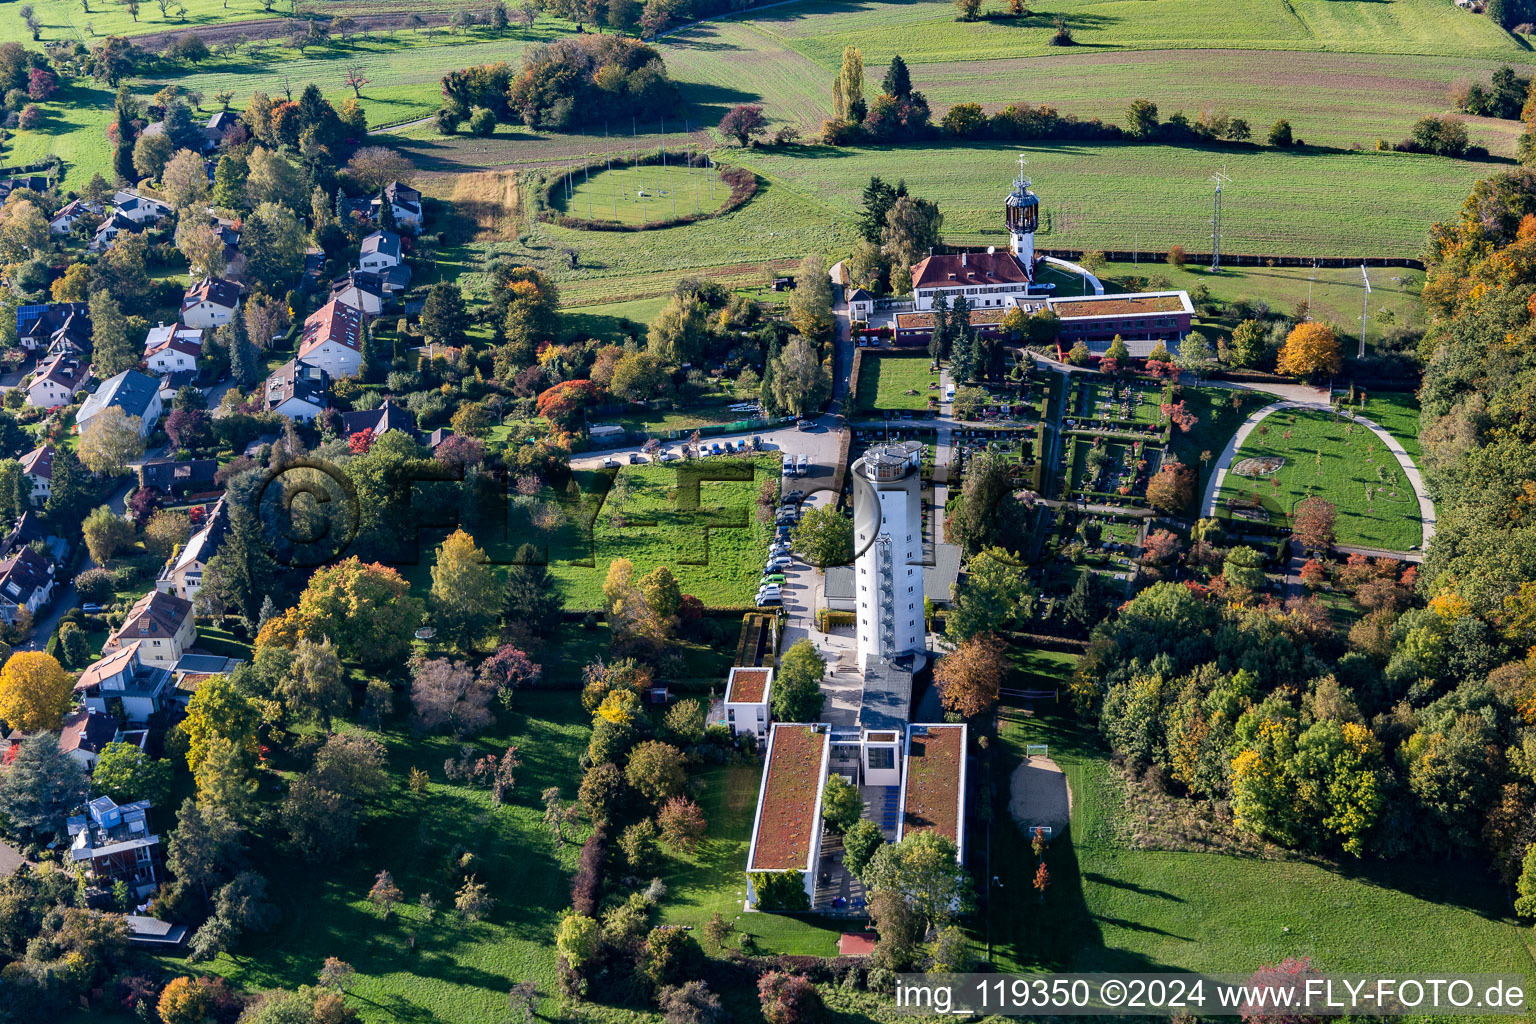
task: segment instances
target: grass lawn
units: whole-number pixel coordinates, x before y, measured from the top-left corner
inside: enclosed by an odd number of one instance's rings
[[[631,336],[630,331],[636,331],[643,339],[646,326],[656,317],[669,300],[669,295],[622,302],[561,308],[561,319],[564,326],[580,333],[603,340],[621,344]]]
[[[917,356],[884,356],[874,359],[866,358],[860,361],[860,372],[858,384],[858,403],[861,410],[927,410],[929,395],[940,396],[939,390],[929,388],[930,383],[939,384],[939,374],[930,370],[931,361],[927,355]]]
[[[698,486],[698,509],[685,508],[688,497],[679,495],[679,481],[688,470],[666,464],[623,465],[613,486],[624,494],[610,490],[588,533],[568,514],[550,542],[551,573],[559,580],[568,608],[598,608],[609,564],[618,557],[633,561],[637,577],[664,563],[673,570],[684,594],[696,595],[708,607],[747,606],[752,600],[767,552],[772,528],[757,521],[753,508],[761,481],[779,477],[778,458],[760,455],[752,460],[712,460],[702,471],[724,475],[731,466],[753,465],[753,480],[704,479]],[[583,494],[600,493],[599,471],[577,471],[575,475]],[[622,526],[615,521],[615,512],[622,512]],[[593,515],[592,501],[587,504],[586,516]],[[591,566],[575,564],[590,559]]]
[[[1227,266],[1213,274],[1208,267],[1189,263],[1181,270],[1165,262],[1144,259],[1137,263],[1118,261],[1107,263],[1099,274],[1108,287],[1131,276],[1146,279],[1165,278],[1169,287],[1193,292],[1202,285],[1219,302],[1262,301],[1278,312],[1289,313],[1310,299],[1314,318],[1335,324],[1342,334],[1344,347],[1352,353],[1357,342],[1363,284],[1359,267],[1338,268]],[[1424,327],[1424,315],[1418,292],[1423,280],[1422,272],[1407,268],[1371,268],[1370,330],[1367,336],[1379,341],[1383,323]],[[1204,330],[1212,339],[1229,333],[1230,328],[1209,326]]]
[[[1233,468],[1245,459],[1278,457],[1285,461],[1274,475],[1255,478],[1240,476],[1229,467],[1217,500],[1257,498],[1274,522],[1285,524],[1296,501],[1316,493],[1334,504],[1337,510],[1336,535],[1340,544],[1405,551],[1423,542],[1417,501],[1399,465],[1374,433],[1328,413],[1286,410],[1270,415],[1253,430],[1234,457]]]
[[[1231,437],[1252,412],[1276,401],[1274,397],[1260,392],[1226,388],[1185,386],[1180,396],[1189,411],[1199,419],[1188,433],[1173,429],[1169,447],[1182,463],[1198,470],[1199,484],[1195,490],[1197,501],[1215,462]],[[1209,458],[1201,458],[1209,451]],[[1239,403],[1234,407],[1234,397]]]
[[[1118,840],[1123,827],[1117,784],[1097,736],[1066,711],[1045,707],[1040,718],[1005,721],[993,770],[1001,792],[991,838],[991,870],[1004,882],[976,936],[986,942],[989,921],[993,956],[1000,970],[1124,971],[1199,970],[1245,972],[1288,956],[1310,956],[1322,971],[1400,973],[1447,970],[1528,972],[1534,969],[1523,931],[1508,913],[1508,897],[1492,878],[1476,871],[1448,872],[1430,864],[1366,862],[1331,868],[1323,864],[1257,860],[1216,854],[1134,851]],[[1006,779],[1028,743],[1049,743],[1051,757],[1065,770],[1073,799],[1071,829],[1046,854],[1053,881],[1041,905],[1028,883],[1035,867],[1005,810]]]
[[[835,956],[840,928],[837,922],[817,918],[741,911],[745,890],[745,869],[762,769],[745,764],[709,768],[694,776],[701,790],[699,801],[709,826],[706,840],[693,855],[670,855],[661,877],[670,889],[661,909],[660,922],[691,926],[701,945],[709,945],[702,934],[703,925],[718,911],[741,932],[750,933],[760,953]],[[727,940],[734,949],[739,943],[739,936]]]
[[[1422,470],[1419,436],[1420,428],[1420,410],[1416,395],[1406,392],[1375,392],[1367,394],[1363,406],[1357,403],[1349,406],[1350,410],[1370,420],[1387,431]]]
[[[962,143],[893,147],[831,148],[817,145],[751,153],[744,161],[762,174],[793,184],[806,196],[846,217],[857,209],[860,193],[873,174],[889,180],[904,179],[912,193],[936,201],[944,215],[944,239],[949,244],[1006,245],[1000,206],[1022,150],[1041,201],[1040,248],[1166,248],[1174,243],[1203,251],[1208,244],[1211,199],[1206,178],[1224,166],[1235,183],[1223,191],[1223,250],[1298,255],[1418,255],[1427,224],[1458,207],[1474,181],[1494,173],[1500,165],[1397,153],[1273,149],[1224,150],[1113,143],[1063,142],[1059,143]]]
[[[717,180],[719,172],[703,167],[645,165],[604,170],[599,166],[591,167],[590,172],[573,175],[575,187],[568,198],[557,188],[556,199],[568,216],[591,220],[608,220],[630,225],[642,225],[688,215],[709,213],[719,208],[730,195],[729,186]]]
[[[64,81],[52,99],[40,104],[46,115],[41,127],[28,131],[17,131],[9,139],[5,154],[6,164],[23,166],[55,155],[64,162],[66,188],[82,189],[96,173],[109,182],[113,181],[112,148],[105,133],[112,118],[114,95],[112,90],[92,84],[89,79]]]
[[[281,856],[260,865],[284,914],[277,931],[242,943],[240,954],[196,965],[165,957],[173,973],[216,973],[251,991],[311,983],[326,956],[341,956],[358,970],[347,1000],[367,1021],[424,1020],[470,1024],[501,1019],[511,984],[532,979],[548,1007],[555,988],[553,934],[560,910],[569,905],[568,876],[575,862],[581,836],[559,848],[542,822],[541,790],[556,785],[571,799],[589,729],[576,695],[529,692],[503,725],[473,741],[480,754],[499,753],[515,743],[523,759],[511,804],[492,808],[488,791],[446,782],[442,773],[443,760],[457,753],[458,744],[447,736],[414,737],[404,729],[386,732],[394,789],[368,811],[358,848],[339,865],[322,867]],[[465,847],[475,855],[476,875],[498,902],[485,921],[462,921],[451,909],[455,885],[451,864]],[[407,896],[392,922],[382,922],[365,900],[376,872],[388,869]],[[429,791],[415,797],[403,785],[409,768],[430,772]],[[416,901],[423,892],[431,892],[441,907],[431,923]]]

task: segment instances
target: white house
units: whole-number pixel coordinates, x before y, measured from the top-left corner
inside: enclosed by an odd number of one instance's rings
[[[49,222],[50,232],[56,235],[68,235],[79,220],[88,215],[100,216],[104,211],[103,203],[82,199],[76,199],[61,207]]]
[[[295,358],[286,363],[272,374],[266,381],[265,403],[267,410],[301,422],[310,422],[328,407],[330,384],[330,376],[323,368]]]
[[[169,667],[147,665],[140,659],[141,641],[136,641],[109,653],[86,668],[74,686],[85,708],[111,714],[120,706],[124,718],[131,724],[143,724],[159,710],[172,679]]]
[[[203,575],[208,561],[216,555],[228,531],[229,521],[226,502],[222,496],[215,505],[198,531],[190,537],[186,544],[173,554],[157,578],[156,589],[161,593],[190,600],[194,599],[202,584]]]
[[[370,234],[362,240],[358,267],[363,270],[376,272],[400,265],[402,260],[401,237],[397,233],[380,230]]]
[[[325,370],[333,380],[357,374],[362,358],[363,314],[360,309],[334,298],[305,319],[298,345],[297,357],[307,363]]]
[[[90,373],[89,363],[74,352],[66,348],[54,353],[43,360],[26,387],[26,405],[36,408],[50,409],[71,404],[76,394],[83,390]]]
[[[182,328],[178,325],[162,326],[151,330],[146,341],[145,361],[151,371],[160,375],[188,371],[196,372],[202,351],[202,331]]]
[[[39,608],[50,600],[54,583],[54,564],[28,546],[20,548],[0,564],[0,618],[14,624],[23,608],[28,614],[35,614]]]
[[[383,188],[379,196],[373,199],[371,204],[373,215],[378,216],[382,211],[383,202],[389,202],[396,222],[400,227],[418,230],[421,226],[423,218],[421,192],[396,181],[390,183]]]
[[[103,655],[109,655],[136,645],[139,660],[147,665],[170,667],[197,641],[192,602],[184,598],[152,589],[135,603],[124,622],[103,645]]]
[[[344,277],[332,282],[331,294],[332,298],[350,306],[360,309],[366,316],[375,317],[382,311],[384,297],[384,289],[380,275],[374,272],[354,269],[349,271]]]
[[[114,197],[113,205],[118,214],[140,225],[154,224],[174,212],[171,206],[154,198],[142,196],[129,190],[119,190]]]
[[[51,494],[54,449],[47,444],[33,450],[22,457],[20,461],[22,475],[27,477],[31,484],[31,501],[34,506],[40,506],[45,503]]]
[[[206,277],[185,292],[181,308],[181,319],[187,326],[207,330],[229,323],[238,310],[240,302],[240,290],[238,285],[222,279]]]
[[[124,232],[135,234],[144,231],[145,223],[126,217],[114,209],[109,209],[87,246],[89,251],[98,252],[110,248],[118,236]]]
[[[83,430],[92,419],[110,407],[119,406],[130,419],[137,419],[140,434],[147,437],[159,419],[163,406],[158,379],[133,370],[126,370],[102,383],[95,392],[87,398],[76,415],[77,426]]]
[[[727,725],[733,736],[751,735],[760,742],[766,739],[770,718],[769,703],[773,669],[737,666],[730,670],[725,690],[724,707]]]

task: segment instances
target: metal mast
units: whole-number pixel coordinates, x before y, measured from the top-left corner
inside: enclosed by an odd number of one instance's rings
[[[1361,328],[1357,358],[1364,359],[1365,355],[1367,320],[1368,322],[1368,303],[1372,288],[1369,280],[1366,266],[1363,262],[1360,267],[1364,286],[1364,292],[1362,301]]]
[[[1217,172],[1207,180],[1214,184],[1213,217],[1211,222],[1213,227],[1212,235],[1213,243],[1211,271],[1220,271],[1221,233],[1222,199],[1222,184],[1231,180],[1224,172]]]

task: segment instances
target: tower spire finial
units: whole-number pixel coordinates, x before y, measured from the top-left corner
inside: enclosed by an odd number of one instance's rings
[[[1027,158],[1022,152],[1018,157],[1019,169],[1019,174],[1015,184],[1021,189],[1026,189],[1031,183],[1026,174]]]

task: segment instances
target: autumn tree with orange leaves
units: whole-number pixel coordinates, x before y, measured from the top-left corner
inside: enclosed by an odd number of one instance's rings
[[[1341,366],[1340,345],[1332,329],[1326,324],[1313,321],[1298,323],[1288,335],[1277,360],[1277,369],[1280,373],[1300,377],[1310,377],[1337,373]]]
[[[944,708],[967,718],[985,713],[997,703],[1001,679],[1007,668],[1003,642],[994,634],[986,633],[977,635],[962,643],[952,652],[941,659],[935,671],[935,679]]]

